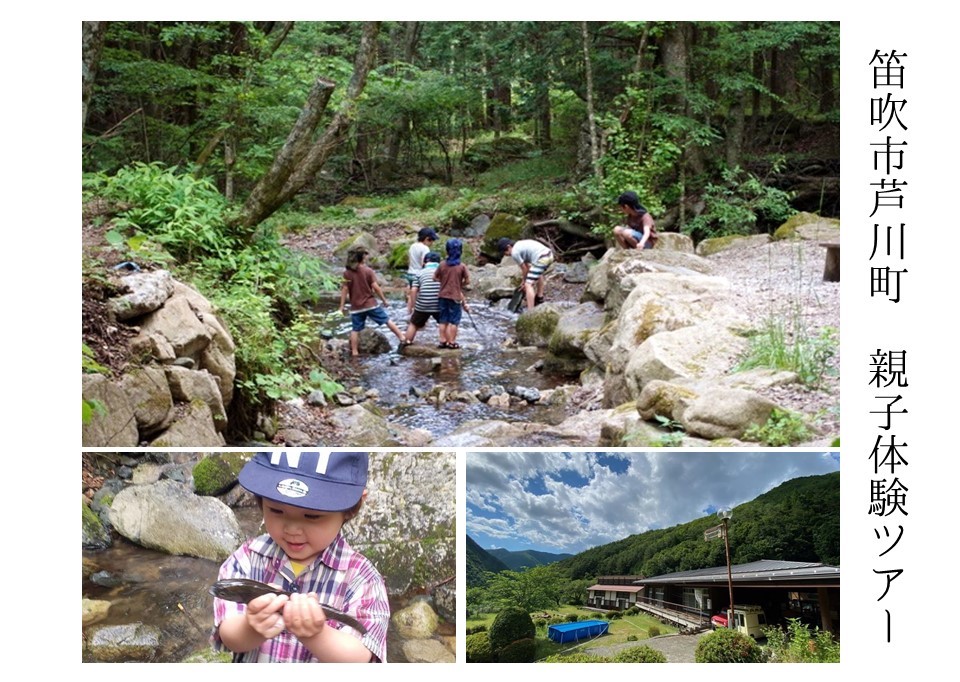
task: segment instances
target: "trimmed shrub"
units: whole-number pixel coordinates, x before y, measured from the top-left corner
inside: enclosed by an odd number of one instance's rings
[[[637,635],[632,634],[627,636],[626,641],[630,642],[634,641],[638,641],[638,639]]]
[[[488,663],[495,661],[492,648],[490,644],[489,635],[486,631],[469,634],[465,639],[466,655],[466,659],[468,663]]]
[[[606,620],[613,620],[622,619],[624,613],[617,611],[613,611],[605,615]]]
[[[499,652],[499,663],[530,663],[534,661],[535,657],[536,645],[534,639],[530,638],[525,638],[513,642],[507,645]]]
[[[543,618],[537,618],[533,620],[535,627],[540,628],[545,627],[547,624],[547,620]]]
[[[513,642],[523,639],[532,639],[535,635],[536,629],[530,616],[527,612],[515,607],[502,610],[496,617],[489,631],[490,644],[495,654],[499,654],[502,649]]]
[[[658,626],[653,625],[648,628],[648,637],[652,638],[661,635],[661,632]]]
[[[565,618],[566,622],[577,622],[580,618],[579,614],[575,613],[570,613],[572,614],[567,614]]]
[[[607,663],[612,661],[608,658],[600,656],[581,653],[574,653],[568,655],[558,654],[554,654],[543,659],[538,662],[547,663]]]
[[[667,660],[664,654],[646,645],[643,645],[623,650],[617,653],[613,659],[614,662],[631,663],[666,663]]]
[[[735,630],[724,628],[713,631],[702,638],[697,646],[695,654],[695,661],[699,663],[749,663],[762,662],[762,650],[752,638]]]
[[[486,632],[489,628],[484,624],[480,624],[475,626],[466,628],[465,634],[469,635],[482,632]]]

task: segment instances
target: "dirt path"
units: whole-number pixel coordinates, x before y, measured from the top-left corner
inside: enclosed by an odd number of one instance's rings
[[[630,642],[608,646],[598,646],[582,649],[583,653],[598,655],[612,658],[620,651],[641,645],[645,645],[664,654],[668,663],[695,663],[695,651],[699,641],[707,632],[695,634],[683,634],[665,635],[650,639],[634,642]]]

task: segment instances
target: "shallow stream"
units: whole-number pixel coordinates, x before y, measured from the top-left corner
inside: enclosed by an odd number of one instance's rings
[[[213,598],[208,591],[217,578],[220,562],[188,557],[170,555],[141,547],[116,535],[110,548],[99,551],[83,550],[84,570],[82,594],[85,598],[109,601],[111,605],[106,618],[85,628],[85,635],[104,625],[120,625],[140,622],[160,630],[160,644],[149,661],[154,662],[179,662],[196,653],[210,651],[209,638],[213,622]],[[249,536],[255,534],[261,519],[259,510],[254,508],[239,508],[234,510],[244,532]],[[402,641],[393,628],[389,628],[387,648],[389,662],[403,662]],[[116,584],[110,587],[94,583],[88,574],[91,569],[95,572],[105,571]],[[415,594],[391,598],[391,612],[395,612],[419,597]],[[454,624],[442,620],[436,638],[454,636]],[[95,660],[84,646],[83,661],[88,662]]]
[[[477,419],[532,422],[555,424],[564,419],[563,410],[539,405],[512,405],[508,411],[482,404],[449,401],[438,404],[413,394],[418,391],[424,395],[439,384],[448,391],[475,391],[485,385],[499,384],[509,391],[517,386],[545,390],[570,382],[563,377],[545,374],[533,368],[545,355],[544,349],[505,346],[505,342],[514,337],[514,327],[517,315],[506,311],[504,300],[493,306],[481,301],[474,301],[469,314],[464,311],[457,339],[462,348],[461,352],[443,357],[438,366],[432,358],[409,357],[396,353],[397,340],[385,326],[377,328],[387,336],[394,351],[387,354],[359,357],[363,387],[378,390],[377,404],[389,412],[388,420],[407,426],[428,430],[436,437],[448,434],[464,422]],[[417,334],[414,344],[435,348],[438,342],[437,323],[432,319]],[[408,318],[404,302],[390,298],[389,317],[405,331]],[[333,330],[338,338],[347,338],[350,331],[350,318],[342,318],[342,322]]]

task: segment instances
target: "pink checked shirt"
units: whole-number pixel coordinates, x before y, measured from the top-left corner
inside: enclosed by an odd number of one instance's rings
[[[378,661],[386,661],[386,636],[390,613],[386,589],[383,579],[369,560],[351,548],[339,532],[333,542],[310,566],[294,579],[288,559],[279,546],[267,534],[248,540],[221,565],[218,578],[247,578],[281,586],[286,590],[304,593],[316,592],[321,602],[353,616],[368,629],[364,635],[330,618],[327,624],[353,634],[370,650]],[[235,660],[242,662],[319,662],[295,636],[285,630],[279,636],[264,642],[257,650],[235,655]],[[245,605],[214,598],[214,632],[211,639],[214,650],[221,651],[225,648],[219,637],[219,625],[227,616],[245,611]]]

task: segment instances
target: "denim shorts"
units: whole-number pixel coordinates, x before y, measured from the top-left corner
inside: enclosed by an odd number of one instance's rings
[[[382,307],[378,307],[363,311],[351,313],[352,331],[358,332],[364,329],[366,325],[366,319],[369,317],[372,321],[378,325],[386,324],[389,320],[388,314]]]
[[[448,324],[459,325],[462,315],[462,306],[455,299],[441,298],[438,299],[439,307],[439,316],[438,320],[440,324]]]

